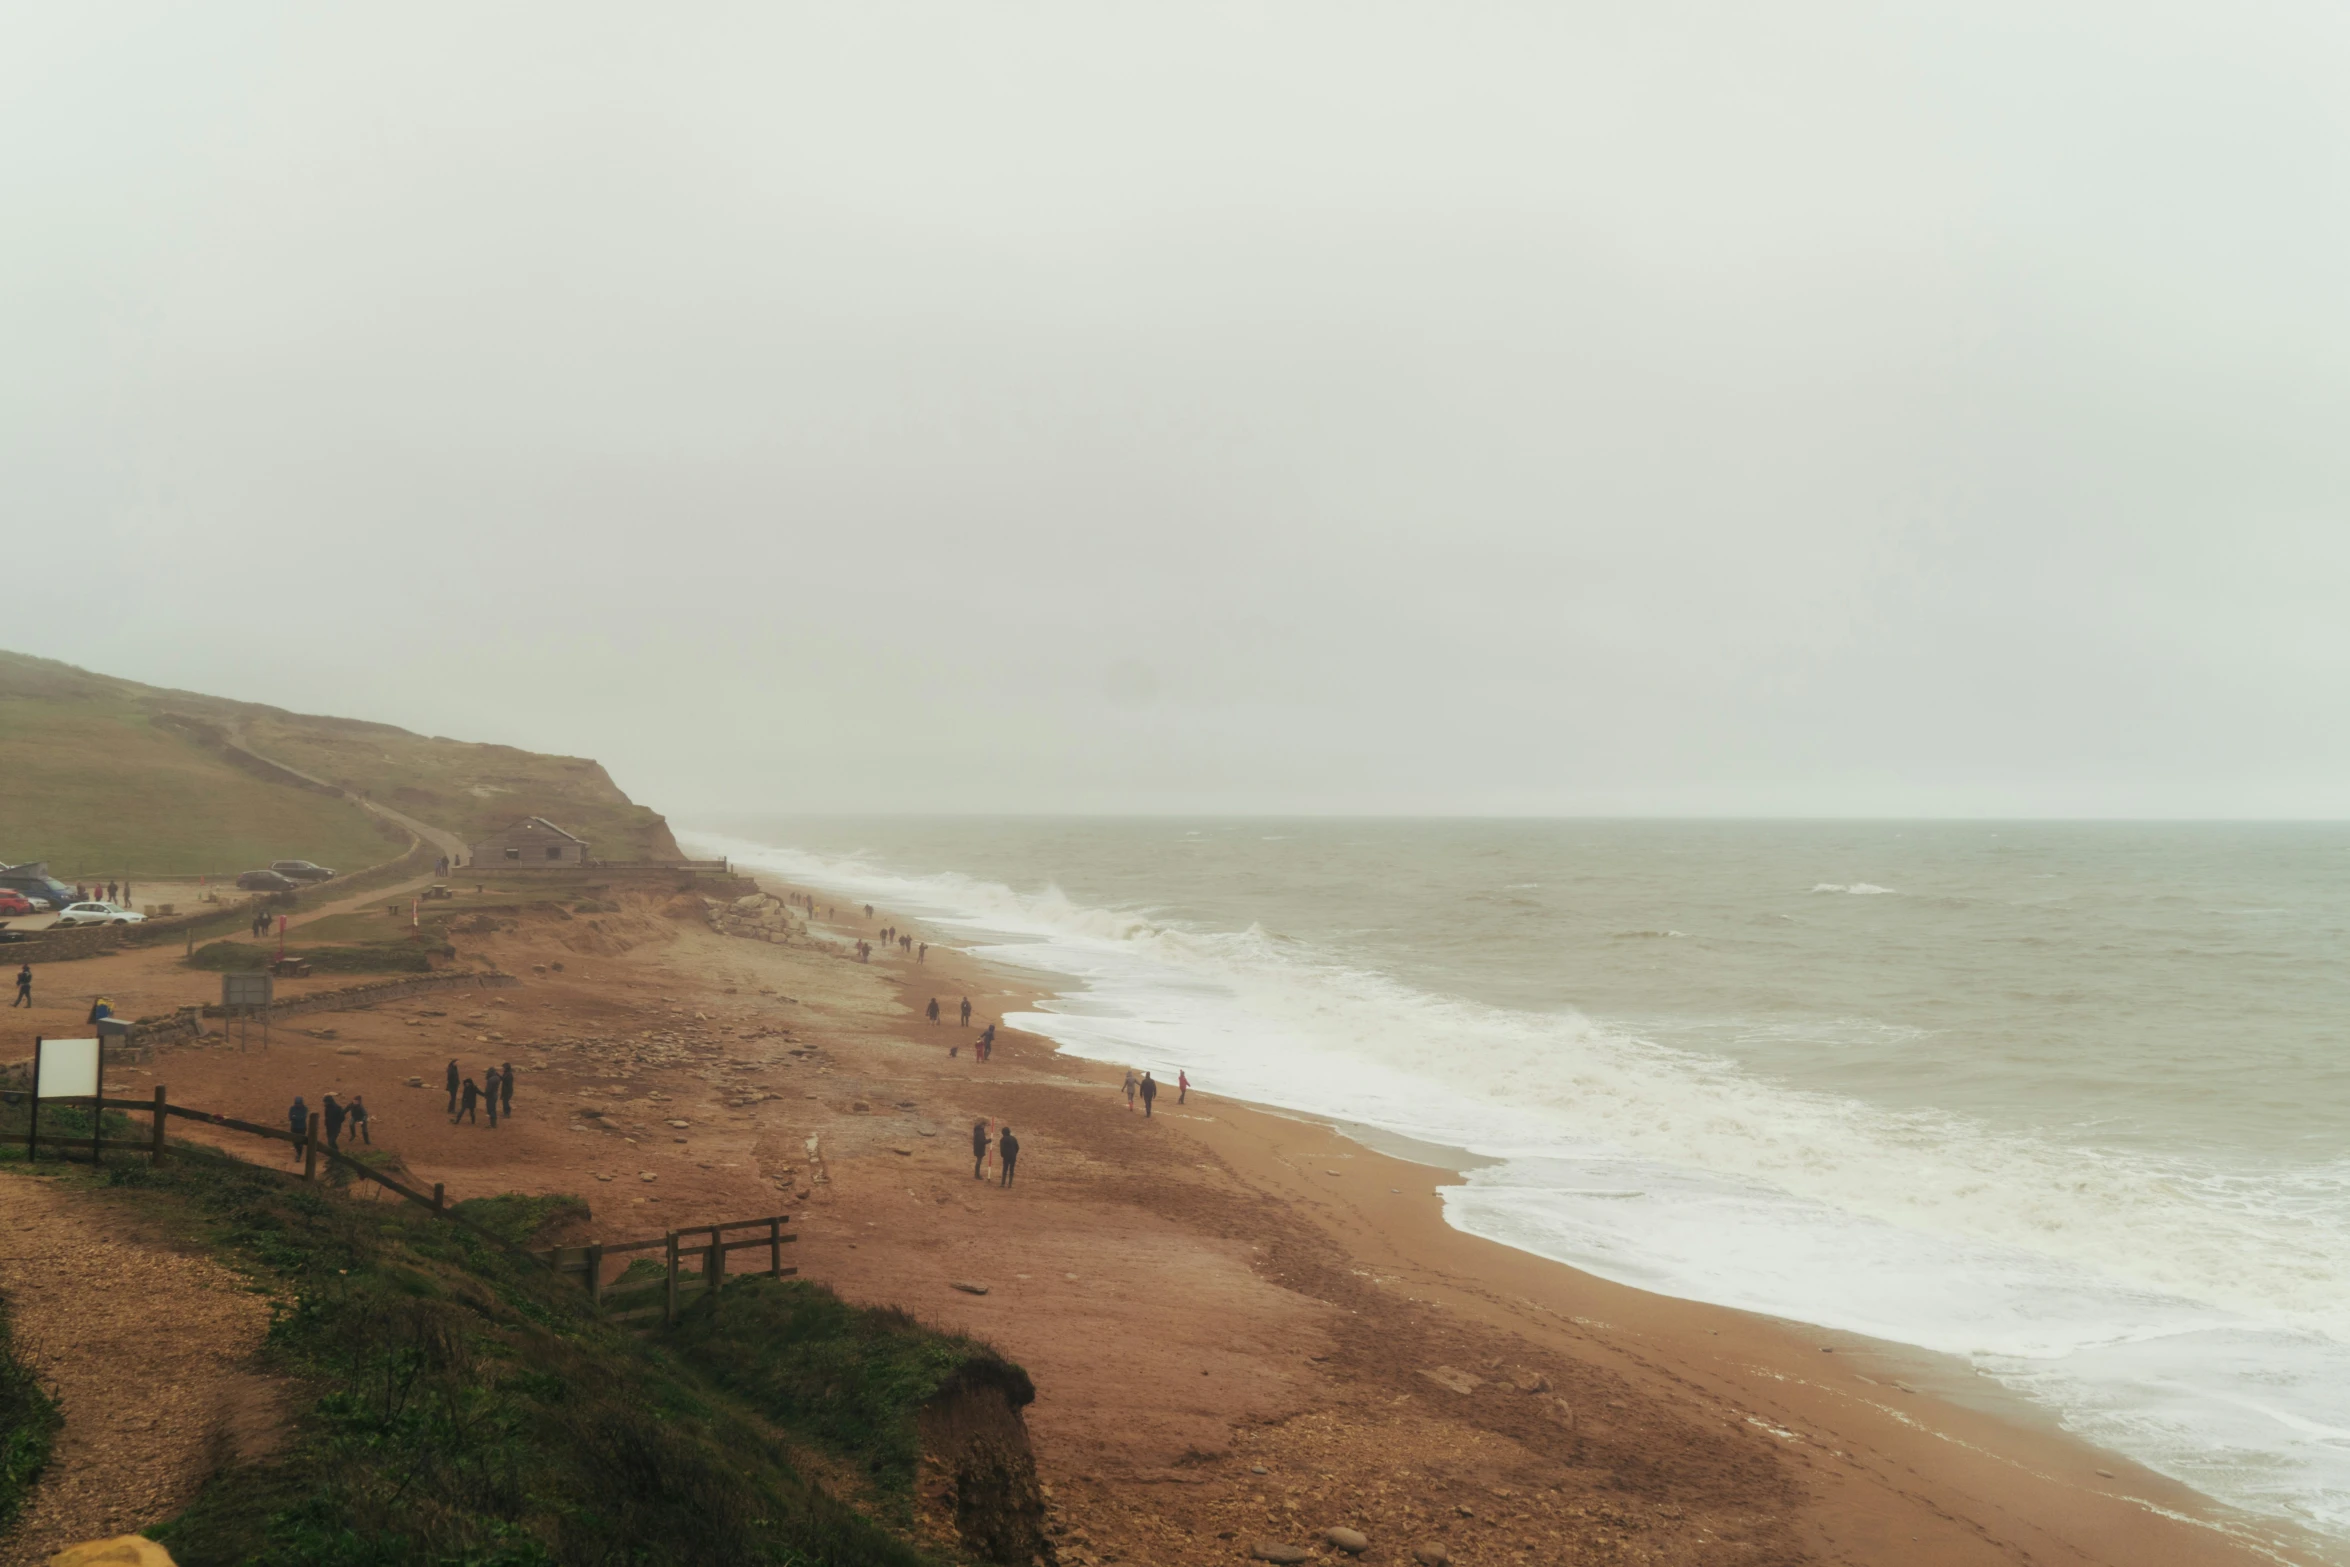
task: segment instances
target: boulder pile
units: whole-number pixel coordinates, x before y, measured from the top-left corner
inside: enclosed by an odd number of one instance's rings
[[[717,929],[728,935],[783,944],[806,932],[804,922],[798,919],[783,900],[767,894],[753,893],[729,902],[712,902],[712,919]]]

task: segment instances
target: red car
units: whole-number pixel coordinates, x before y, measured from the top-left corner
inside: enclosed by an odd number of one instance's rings
[[[20,916],[29,915],[34,912],[31,903],[21,893],[5,888],[0,888],[0,917]]]

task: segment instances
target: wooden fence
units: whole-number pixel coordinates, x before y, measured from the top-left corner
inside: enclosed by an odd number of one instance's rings
[[[606,1258],[658,1249],[665,1251],[666,1273],[662,1303],[607,1314],[607,1321],[622,1322],[660,1315],[665,1323],[675,1322],[688,1261],[698,1264],[691,1275],[713,1302],[713,1310],[726,1278],[726,1255],[730,1252],[762,1248],[768,1252],[767,1274],[772,1277],[796,1275],[799,1269],[782,1264],[782,1247],[797,1240],[796,1234],[785,1232],[788,1214],[671,1230],[662,1236],[636,1241],[548,1249],[531,1254],[561,1275],[579,1274],[592,1301],[601,1307],[606,1289],[602,1276]],[[764,1229],[764,1234],[736,1240],[723,1239],[728,1232]]]
[[[46,1104],[88,1107],[92,1112],[90,1137],[69,1139],[72,1149],[88,1148],[94,1165],[107,1149],[144,1152],[153,1162],[167,1156],[165,1129],[171,1116],[283,1143],[301,1151],[301,1180],[315,1183],[321,1154],[335,1167],[380,1186],[442,1218],[458,1224],[515,1257],[546,1266],[558,1276],[581,1274],[592,1305],[601,1312],[606,1289],[601,1277],[604,1258],[660,1248],[666,1253],[666,1283],[662,1304],[606,1314],[609,1321],[624,1322],[660,1315],[665,1324],[676,1321],[686,1261],[698,1263],[696,1283],[715,1301],[726,1277],[726,1253],[754,1248],[768,1249],[770,1277],[796,1276],[797,1268],[782,1265],[782,1247],[798,1239],[786,1230],[788,1214],[690,1227],[647,1240],[539,1250],[525,1249],[460,1214],[448,1202],[443,1183],[435,1182],[429,1196],[322,1142],[322,1112],[310,1110],[304,1134],[170,1103],[165,1086],[157,1085],[151,1100],[79,1097],[38,1098],[27,1091],[0,1094],[0,1102],[29,1104],[25,1141],[28,1163],[40,1157],[39,1107]],[[104,1111],[144,1111],[151,1117],[147,1136],[129,1139],[104,1137]],[[765,1234],[742,1240],[723,1240],[725,1233],[763,1227]],[[60,1157],[69,1157],[66,1139],[54,1138]]]

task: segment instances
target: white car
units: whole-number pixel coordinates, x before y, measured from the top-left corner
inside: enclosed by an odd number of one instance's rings
[[[104,901],[72,903],[59,913],[54,923],[56,927],[109,924],[124,925],[144,922],[145,915]]]

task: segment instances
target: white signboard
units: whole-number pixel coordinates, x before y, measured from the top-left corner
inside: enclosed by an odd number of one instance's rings
[[[47,1039],[40,1043],[38,1077],[35,1092],[40,1099],[97,1097],[99,1089],[99,1041],[95,1039]]]

